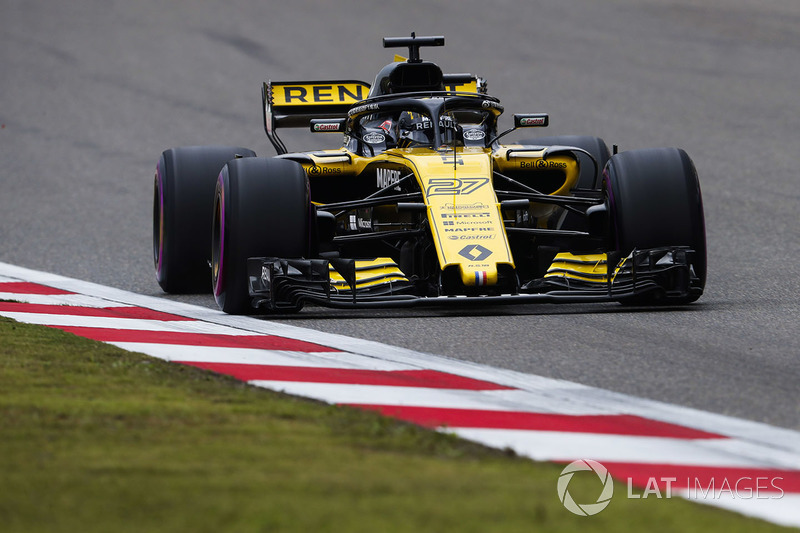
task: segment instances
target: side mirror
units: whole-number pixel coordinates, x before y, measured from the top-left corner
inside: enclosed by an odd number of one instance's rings
[[[537,114],[513,114],[514,128],[539,127],[547,127],[549,124],[549,115],[545,113],[541,113]]]
[[[513,114],[514,123],[514,127],[505,131],[498,135],[487,144],[490,146],[506,135],[520,128],[537,127],[545,127],[549,126],[549,115],[545,113],[540,113],[536,114]]]

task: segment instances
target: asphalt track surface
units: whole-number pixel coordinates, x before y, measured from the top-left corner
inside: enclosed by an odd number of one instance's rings
[[[254,148],[261,156],[274,154],[262,130],[259,87],[263,80],[360,79],[369,82],[395,52],[381,48],[381,38],[411,33],[445,35],[447,46],[422,52],[450,72],[472,72],[488,79],[490,93],[501,98],[509,116],[515,112],[550,112],[549,134],[592,134],[626,149],[673,145],[687,150],[697,166],[704,195],[709,249],[709,278],[705,295],[691,307],[644,309],[607,304],[341,312],[314,307],[276,321],[575,382],[800,430],[800,265],[798,130],[800,126],[800,4],[793,0],[669,1],[665,0],[434,2],[194,1],[161,2],[1,0],[0,39],[0,261],[162,297],[152,268],[152,176],[161,150],[179,145],[232,144]],[[291,150],[313,149],[336,140],[296,131],[282,136]],[[211,296],[190,296],[180,300],[213,307]]]

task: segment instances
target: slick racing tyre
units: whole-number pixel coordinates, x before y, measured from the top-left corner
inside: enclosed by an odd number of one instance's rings
[[[199,146],[175,148],[164,151],[157,165],[154,184],[153,209],[153,253],[157,280],[163,290],[169,293],[206,293],[210,291],[208,262],[210,258],[211,243],[210,232],[215,185],[220,171],[226,162],[236,157],[254,157],[255,153],[250,149],[235,147]]]
[[[219,175],[214,196],[211,245],[212,249],[212,281],[215,300],[224,312],[232,314],[246,314],[255,312],[250,300],[247,261],[249,257],[307,258],[310,250],[310,202],[307,176],[301,165],[293,161],[270,158],[247,158],[229,161]]]
[[[611,247],[627,255],[633,250],[672,246],[687,246],[695,251],[693,267],[702,289],[706,280],[706,238],[703,205],[700,187],[694,164],[685,151],[673,148],[657,148],[622,152],[611,157],[604,171],[604,186],[610,217]],[[697,299],[700,294],[693,294],[681,300],[672,300],[666,303],[688,303]],[[636,298],[628,303],[655,303],[655,298]]]

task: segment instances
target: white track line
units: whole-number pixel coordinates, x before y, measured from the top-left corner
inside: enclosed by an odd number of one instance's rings
[[[99,298],[78,294],[52,295],[24,294],[5,292],[0,292],[0,301],[5,300],[26,303],[52,305],[62,305],[92,307],[100,308],[109,307],[121,307],[130,305]]]
[[[235,328],[199,321],[172,321],[141,319],[85,316],[40,313],[32,313],[0,311],[0,315],[25,323],[63,327],[86,327],[108,329],[127,329],[143,331],[176,332],[198,333],[236,336],[251,335],[252,333]]]
[[[228,348],[197,346],[190,346],[129,342],[112,342],[108,343],[129,351],[141,353],[169,361],[187,361],[201,363],[225,363],[330,368],[346,368],[390,371],[418,369],[409,365],[379,360],[345,352],[306,352],[271,350],[244,348]]]
[[[581,433],[571,433],[567,439],[562,432],[495,429],[453,428],[450,430],[464,438],[488,444],[493,447],[514,449],[519,454],[541,461],[569,462],[577,458],[586,458],[600,461],[629,463],[672,464],[719,467],[765,467],[764,458],[753,458],[728,449],[729,439],[680,439],[657,437]]]
[[[291,394],[315,399],[334,404],[362,404],[452,408],[498,410],[520,409],[521,405],[493,398],[498,391],[480,391],[415,387],[405,387],[374,385],[361,385],[330,383],[310,383],[287,381],[250,380],[253,385]]]

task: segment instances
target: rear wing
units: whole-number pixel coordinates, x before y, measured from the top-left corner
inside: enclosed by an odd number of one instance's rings
[[[287,153],[286,147],[277,135],[277,128],[297,128],[310,127],[312,119],[340,119],[347,118],[349,109],[355,104],[369,97],[371,86],[364,82],[353,80],[336,80],[332,81],[264,82],[262,89],[264,127],[267,136],[279,154]],[[486,92],[484,79],[469,74],[445,74],[442,79],[445,90],[453,92]]]
[[[346,118],[348,110],[356,103],[368,97],[370,85],[364,82],[352,80],[335,81],[265,82],[262,89],[262,99],[264,107],[264,123],[266,134],[279,154],[286,153],[286,148],[276,134],[276,128],[309,127],[312,119],[332,119]]]

